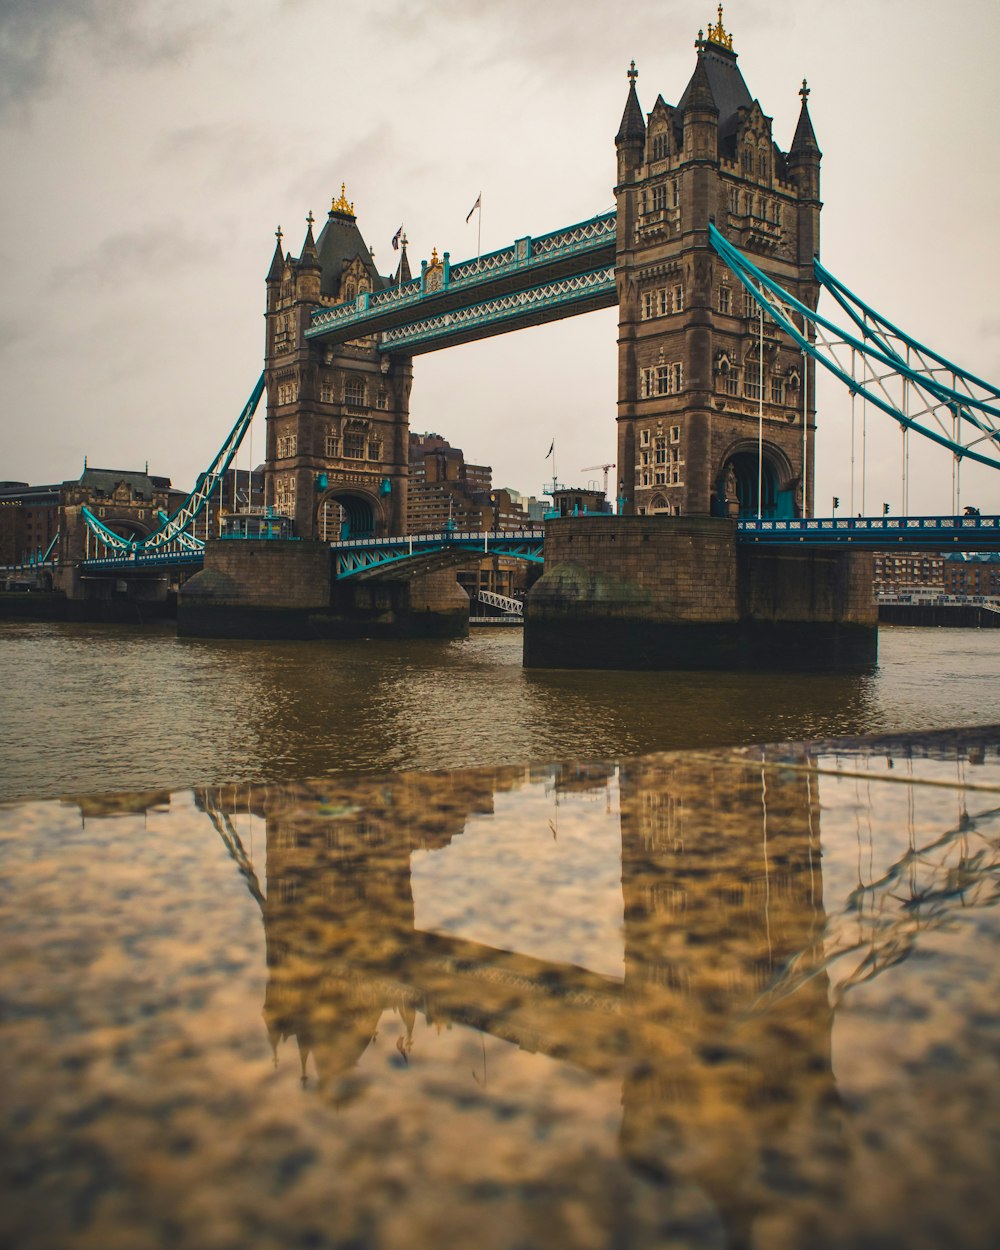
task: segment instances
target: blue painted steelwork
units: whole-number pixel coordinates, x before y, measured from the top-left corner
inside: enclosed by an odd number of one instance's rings
[[[452,309],[463,309],[486,289],[494,296],[546,286],[557,279],[577,276],[614,263],[617,215],[614,210],[536,238],[525,236],[507,247],[454,265],[446,252],[440,270],[424,269],[420,277],[379,292],[361,294],[353,301],[314,311],[305,338],[334,342],[369,336],[410,321],[421,320]]]
[[[1000,516],[964,516],[813,518],[790,520],[770,520],[740,519],[737,523],[737,541],[744,544],[831,546],[848,545],[865,549],[917,548],[939,550],[1000,550]]]
[[[202,567],[204,559],[204,552],[191,550],[146,552],[137,549],[129,553],[121,553],[113,556],[85,559],[79,566],[82,571],[105,572],[124,572],[161,567]]]
[[[447,530],[426,534],[342,541],[330,544],[336,563],[336,578],[341,579],[386,568],[420,556],[448,550],[466,550],[471,555],[500,555],[539,564],[543,562],[544,529],[530,529],[491,532]]]
[[[144,539],[126,539],[107,526],[85,505],[81,511],[87,527],[98,545],[123,557],[132,552],[148,554],[164,551],[175,554],[180,549],[190,549],[190,543],[199,541],[187,533],[188,528],[203,509],[227,472],[249,426],[264,390],[266,376],[262,373],[240,415],[208,469],[177,511],[157,530]]]
[[[713,248],[767,315],[802,349],[848,387],[906,428],[949,449],[956,457],[969,459],[1000,469],[1000,391],[918,344],[860,301],[816,261],[815,275],[862,333],[859,338],[795,298],[723,237],[712,223],[708,231]],[[853,353],[866,362],[865,377],[860,380],[854,375]],[[896,381],[903,387],[903,401],[896,401],[885,383]],[[907,396],[907,387],[915,389],[921,406],[912,411]],[[815,326],[819,347],[803,332],[807,322]],[[960,436],[963,424],[973,431],[965,443]],[[853,354],[850,369],[839,353],[849,351]],[[954,385],[948,386],[941,379],[941,373],[951,373]],[[985,396],[973,394],[973,386],[985,392]],[[892,341],[898,339],[902,352]]]
[[[614,266],[511,292],[482,302],[424,318],[384,331],[379,346],[381,352],[399,351],[411,354],[478,336],[482,330],[499,333],[541,323],[545,320],[612,305],[617,301]]]

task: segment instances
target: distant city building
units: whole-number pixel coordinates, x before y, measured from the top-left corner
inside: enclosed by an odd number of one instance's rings
[[[40,559],[49,548],[59,529],[59,484],[30,486],[27,482],[0,482],[0,565],[17,565]]]
[[[964,553],[952,551],[944,559],[944,588],[947,594],[1000,596],[1000,553],[992,552]]]
[[[460,530],[490,531],[523,528],[529,524],[529,515],[512,500],[511,491],[492,488],[492,467],[466,463],[462,449],[453,447],[442,435],[432,433],[420,434],[411,432],[409,436],[409,483],[407,517],[407,533],[435,532],[450,523]]]
[[[527,511],[518,505],[510,490],[492,488],[492,467],[466,463],[463,450],[452,446],[440,433],[409,434],[409,481],[407,515],[407,533],[434,533],[448,526],[463,531],[491,532],[525,528],[532,523]],[[533,570],[521,561],[497,556],[489,556],[456,572],[457,579],[471,597],[483,590],[513,598],[520,595],[533,578]]]
[[[939,552],[911,553],[888,551],[874,553],[873,589],[877,592],[898,592],[905,589],[935,590],[943,593],[945,586],[945,556]]]

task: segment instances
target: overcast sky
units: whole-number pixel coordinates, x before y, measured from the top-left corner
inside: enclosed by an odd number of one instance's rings
[[[264,282],[279,222],[297,255],[310,209],[321,222],[343,180],[381,271],[392,266],[391,236],[405,222],[414,271],[435,246],[458,260],[476,252],[476,232],[464,219],[481,190],[484,251],[613,208],[614,139],[626,97],[628,62],[636,58],[640,104],[677,101],[694,67],[694,36],[714,18],[714,6],[679,0],[293,0],[0,0],[0,259],[5,297],[0,312],[0,478],[44,482],[77,476],[84,465],[150,469],[187,488],[214,454],[253,386],[262,366]],[[1000,189],[995,108],[1000,4],[980,0],[732,0],[724,14],[746,80],[786,150],[794,131],[803,76],[823,160],[823,259],[829,268],[893,320],[978,374],[1000,381],[1000,320],[996,228]],[[473,461],[494,466],[494,482],[537,494],[552,466],[544,456],[554,436],[560,478],[576,483],[601,474],[580,470],[615,457],[616,312],[610,310],[416,358],[410,428],[442,432]],[[818,501],[850,497],[848,399],[826,384],[821,390]],[[869,511],[900,503],[900,434],[877,414],[869,423]],[[948,510],[951,496],[950,456],[911,447],[910,512]],[[965,467],[962,500],[1000,511],[1000,473]],[[253,460],[263,459],[263,407],[254,433]]]

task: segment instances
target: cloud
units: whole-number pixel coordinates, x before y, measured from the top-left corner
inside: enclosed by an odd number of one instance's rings
[[[65,50],[82,48],[102,65],[125,59],[144,65],[176,61],[205,39],[218,17],[192,9],[185,14],[185,3],[162,6],[141,5],[132,0],[0,0],[0,109],[27,102],[34,95],[46,91]]]
[[[50,283],[58,289],[83,285],[109,288],[134,279],[148,281],[196,267],[212,255],[215,250],[209,241],[188,233],[173,220],[150,224],[138,230],[121,232],[107,238],[75,264],[60,267],[53,272]]]

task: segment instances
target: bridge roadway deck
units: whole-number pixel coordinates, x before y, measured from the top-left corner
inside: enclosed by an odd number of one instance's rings
[[[1000,515],[966,516],[848,518],[809,518],[805,520],[740,520],[737,524],[737,541],[742,545],[797,546],[823,547],[848,545],[865,550],[908,550],[985,552],[1000,551]],[[453,531],[340,541],[329,544],[337,563],[338,577],[383,574],[389,566],[437,552],[460,551],[468,555],[502,555],[541,564],[543,557],[544,527],[534,527],[511,531]],[[184,552],[86,560],[79,565],[83,574],[103,574],[177,568],[199,569],[203,561],[202,553]],[[617,518],[611,515],[590,514],[589,519],[614,524]]]

